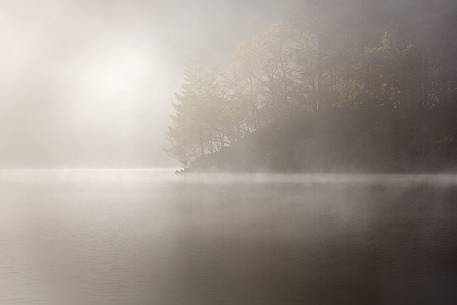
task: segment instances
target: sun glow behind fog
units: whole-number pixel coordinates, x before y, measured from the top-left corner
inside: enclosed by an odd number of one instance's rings
[[[37,1],[17,0],[13,1],[0,1],[0,34],[4,48],[0,49],[0,125],[1,150],[0,167],[88,167],[108,164],[112,166],[175,165],[176,161],[169,158],[163,150],[168,145],[166,134],[175,93],[179,92],[185,63],[194,58],[223,58],[249,33],[253,33],[262,24],[271,24],[270,15],[283,5],[275,5],[274,11],[269,0],[259,6],[242,2],[180,1],[109,1],[49,0]]]
[[[115,97],[119,95],[125,95],[134,94],[147,79],[153,64],[150,57],[138,50],[134,49],[118,49],[114,46],[113,49],[109,49],[101,52],[86,64],[86,68],[81,72],[84,73],[83,79],[86,83],[84,84],[92,94],[102,97]]]
[[[87,156],[96,155],[98,159],[107,159],[110,167],[127,167],[144,161],[129,161],[132,160],[148,160],[149,157],[143,155],[144,147],[154,146],[150,148],[151,154],[166,159],[162,149],[164,138],[163,129],[167,122],[168,106],[164,105],[173,95],[174,87],[170,64],[160,47],[152,41],[146,43],[136,40],[126,40],[118,43],[107,41],[96,43],[75,55],[61,81],[62,87],[60,99],[62,101],[64,124],[67,128],[67,134],[72,135],[80,150],[84,150]],[[95,162],[84,161],[78,166],[87,167],[95,166]]]
[[[94,47],[75,59],[70,70],[67,85],[68,89],[67,94],[70,100],[68,112],[77,125],[83,125],[87,123],[101,127],[111,126],[109,130],[121,130],[126,131],[138,125],[138,117],[146,112],[153,113],[156,107],[164,108],[159,102],[164,99],[171,87],[167,75],[167,68],[159,52],[154,52],[151,47],[145,48],[140,45],[114,44]]]

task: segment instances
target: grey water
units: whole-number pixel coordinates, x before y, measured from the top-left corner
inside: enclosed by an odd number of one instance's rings
[[[0,170],[0,304],[5,305],[125,305],[350,304],[454,304],[457,299],[457,177],[452,175],[286,175],[271,174],[233,175],[204,174],[182,177],[175,176],[171,170]]]

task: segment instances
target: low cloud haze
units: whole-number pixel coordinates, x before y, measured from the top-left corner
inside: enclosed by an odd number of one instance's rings
[[[117,167],[168,166],[177,164],[162,151],[166,145],[165,136],[174,94],[179,91],[186,62],[195,57],[218,61],[228,57],[240,42],[274,23],[296,15],[315,17],[313,9],[321,7],[319,18],[332,27],[345,25],[356,17],[358,25],[361,19],[366,18],[368,26],[376,27],[376,16],[386,24],[390,21],[384,17],[404,14],[405,26],[418,27],[417,35],[433,39],[435,33],[449,26],[445,13],[453,10],[443,4],[450,1],[417,1],[385,2],[377,6],[365,1],[329,1],[327,6],[315,1],[140,1],[96,1],[56,0],[34,1],[18,0],[0,2],[0,68],[0,167]],[[426,15],[428,22],[418,22]],[[370,14],[360,14],[361,8]]]
[[[179,2],[175,1],[3,1],[0,5],[0,35],[2,42],[0,53],[0,167],[112,167],[167,166],[176,164],[164,154],[166,126],[174,93],[178,91],[183,69],[187,61],[193,57],[212,58],[233,48],[235,43],[261,25],[283,17],[288,8],[277,11],[274,4],[265,3],[262,7],[246,4],[212,1]]]

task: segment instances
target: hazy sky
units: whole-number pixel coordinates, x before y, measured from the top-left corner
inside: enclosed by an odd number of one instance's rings
[[[362,32],[371,28],[379,30],[380,37],[391,19],[400,20],[415,42],[435,46],[434,40],[447,43],[443,50],[454,50],[455,39],[443,39],[444,35],[455,38],[455,7],[454,0],[260,0],[124,0],[0,0],[0,167],[115,167],[166,166],[175,164],[163,151],[168,120],[175,91],[179,91],[185,63],[196,57],[216,61],[228,57],[240,42],[263,30],[266,26],[294,15],[314,16],[313,7],[320,7],[319,19],[334,29],[353,24]]]
[[[291,13],[294,1],[288,3],[281,1],[145,1],[136,0],[122,1],[97,0],[1,0],[0,5],[0,105],[0,167],[94,167],[164,166],[175,164],[163,152],[167,122],[174,94],[179,88],[185,63],[195,56],[213,58],[232,51],[238,41],[255,32],[266,24],[274,22]]]

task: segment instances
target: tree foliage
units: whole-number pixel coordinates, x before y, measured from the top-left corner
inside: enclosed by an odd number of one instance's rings
[[[310,133],[305,128],[313,130],[322,125],[334,125],[336,113],[352,113],[353,123],[361,121],[359,115],[373,119],[372,124],[358,125],[360,137],[379,137],[380,141],[390,147],[380,147],[380,153],[394,155],[395,162],[402,162],[408,159],[417,161],[410,154],[420,155],[422,159],[427,154],[437,156],[436,149],[448,155],[455,150],[457,118],[452,112],[457,94],[456,75],[446,72],[445,64],[398,35],[396,31],[387,31],[372,44],[369,39],[348,39],[343,43],[337,39],[332,40],[324,32],[314,32],[298,23],[280,23],[239,46],[231,62],[226,68],[218,70],[200,66],[188,66],[181,92],[176,95],[175,111],[169,131],[170,152],[185,164],[209,155],[216,155],[261,137],[267,137],[271,143],[276,143],[274,129],[289,126],[291,120],[302,122],[306,120],[320,123],[302,124],[297,132],[303,135]],[[298,146],[296,138],[287,133],[281,135],[282,139],[277,147]],[[283,148],[276,158],[287,158]],[[389,142],[382,142],[382,137],[390,133]],[[419,139],[413,140],[405,138],[413,136],[413,130]],[[263,148],[274,152],[275,147],[267,146]],[[307,140],[305,146],[316,145]],[[345,145],[340,143],[338,147],[343,151]],[[371,139],[362,144],[367,146]],[[335,134],[340,132],[329,130]]]

